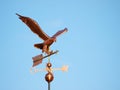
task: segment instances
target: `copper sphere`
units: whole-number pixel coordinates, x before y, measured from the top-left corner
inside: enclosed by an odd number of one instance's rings
[[[50,67],[53,65],[51,63],[47,63],[47,67],[51,68]]]
[[[45,80],[49,83],[54,79],[53,74],[49,72],[48,72],[45,77]]]

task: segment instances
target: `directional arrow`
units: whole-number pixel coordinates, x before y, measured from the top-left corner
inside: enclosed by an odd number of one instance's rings
[[[36,66],[40,64],[41,64],[43,59],[48,57],[59,52],[58,51],[57,49],[56,51],[49,54],[45,56],[43,56],[43,54],[38,55],[32,58],[33,60],[33,66],[32,67]]]

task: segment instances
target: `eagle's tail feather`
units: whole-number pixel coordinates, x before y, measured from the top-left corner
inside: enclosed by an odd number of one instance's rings
[[[40,44],[34,44],[34,48],[35,47],[39,49],[43,49],[43,43],[38,43]]]

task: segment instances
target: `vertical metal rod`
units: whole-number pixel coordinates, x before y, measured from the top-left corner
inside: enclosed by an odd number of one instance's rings
[[[48,90],[50,90],[50,82],[48,82]]]
[[[48,63],[50,63],[50,57],[48,57]]]

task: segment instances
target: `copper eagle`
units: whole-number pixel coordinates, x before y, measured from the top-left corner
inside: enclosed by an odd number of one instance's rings
[[[30,30],[39,36],[43,41],[43,43],[34,44],[34,48],[35,47],[42,50],[42,52],[46,52],[44,53],[49,54],[53,52],[51,51],[49,50],[51,49],[49,49],[51,45],[55,42],[56,42],[56,39],[57,37],[65,32],[69,31],[67,30],[69,29],[65,28],[62,30],[60,30],[57,32],[51,37],[46,34],[40,27],[38,23],[34,20],[32,18],[20,15],[16,13],[17,16],[19,16],[19,19],[23,21],[30,29]]]

